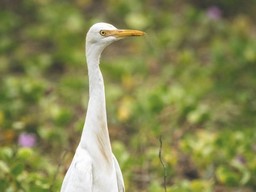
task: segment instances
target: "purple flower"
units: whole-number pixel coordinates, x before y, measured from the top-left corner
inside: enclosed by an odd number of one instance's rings
[[[222,11],[216,6],[212,6],[208,8],[206,14],[207,15],[209,19],[214,20],[218,20],[220,19],[222,15]]]
[[[244,156],[240,155],[239,155],[235,157],[237,158],[236,159],[239,163],[244,164],[246,163],[246,160]]]
[[[23,147],[31,147],[35,146],[36,142],[36,135],[32,133],[21,133],[18,138],[18,144]]]

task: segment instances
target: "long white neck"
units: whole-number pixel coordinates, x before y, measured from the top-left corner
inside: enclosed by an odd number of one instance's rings
[[[91,45],[91,46],[86,45],[86,56],[88,69],[89,83],[89,101],[88,106],[87,113],[80,143],[80,146],[91,152],[91,155],[100,156],[110,163],[112,162],[112,153],[107,124],[106,106],[105,99],[104,83],[102,74],[100,70],[99,63],[101,53],[103,49],[96,46]]]

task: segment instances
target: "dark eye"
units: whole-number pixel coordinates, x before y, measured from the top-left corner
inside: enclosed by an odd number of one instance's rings
[[[100,33],[100,35],[105,36],[106,34],[107,33],[103,30],[101,30]]]

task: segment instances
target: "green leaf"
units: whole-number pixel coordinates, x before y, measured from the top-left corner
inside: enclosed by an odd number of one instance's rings
[[[0,172],[3,173],[9,173],[10,169],[7,163],[3,161],[0,161]]]
[[[20,175],[23,171],[25,166],[23,166],[25,165],[21,163],[18,163],[14,164],[14,165],[11,170],[11,173],[15,176],[16,176]]]

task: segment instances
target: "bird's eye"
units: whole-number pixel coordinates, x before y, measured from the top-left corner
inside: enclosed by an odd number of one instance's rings
[[[105,36],[106,36],[106,32],[103,30],[101,30],[100,33],[100,35]]]

